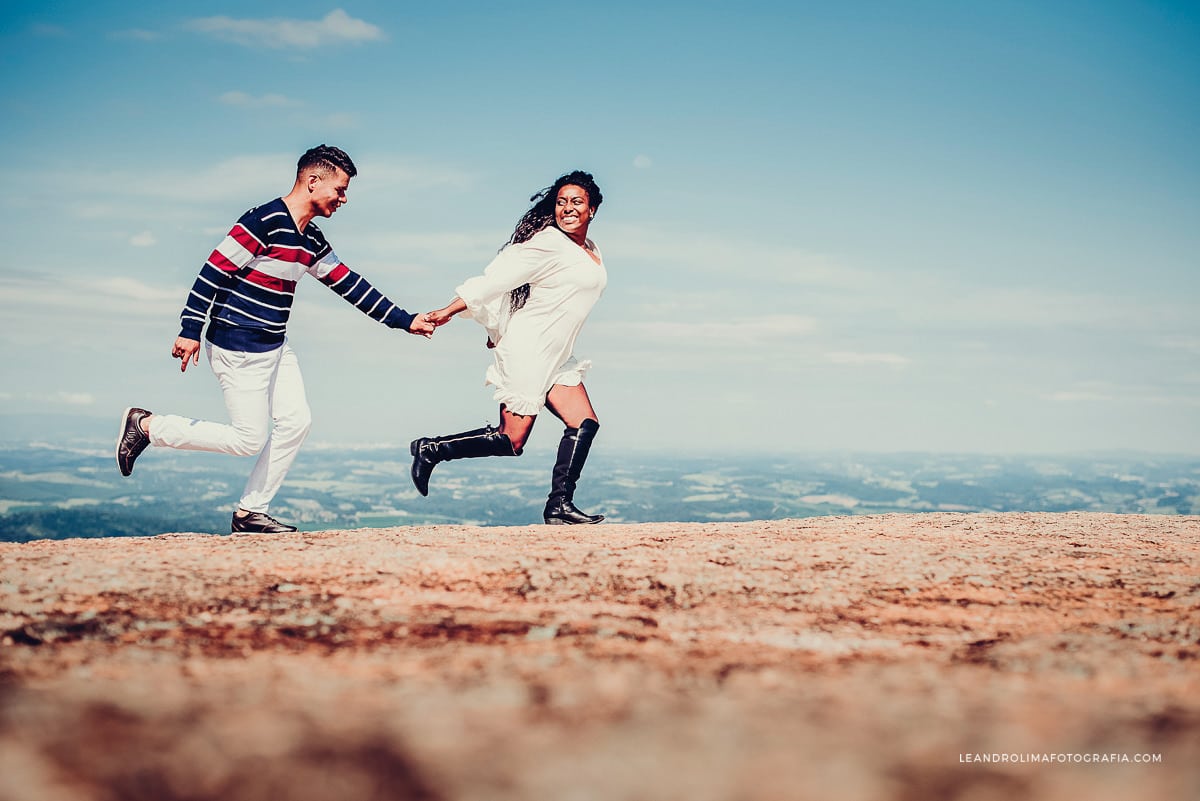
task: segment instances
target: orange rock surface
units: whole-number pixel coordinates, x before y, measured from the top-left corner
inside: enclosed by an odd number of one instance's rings
[[[493,528],[438,526],[227,537],[191,535],[0,544],[0,801],[345,800],[370,799],[748,801],[783,799],[1200,799],[1200,518],[1091,514],[918,514],[733,523]]]

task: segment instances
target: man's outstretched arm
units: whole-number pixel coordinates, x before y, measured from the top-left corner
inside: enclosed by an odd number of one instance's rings
[[[370,283],[366,278],[340,262],[319,279],[330,288],[369,317],[391,328],[399,328],[414,334],[430,337],[437,326],[427,320],[425,315],[414,315],[396,305]]]

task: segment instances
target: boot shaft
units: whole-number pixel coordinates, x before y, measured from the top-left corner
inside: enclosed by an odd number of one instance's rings
[[[493,456],[512,456],[517,455],[509,437],[490,425],[479,429],[448,435],[418,440],[422,457],[435,463],[457,459]]]
[[[427,496],[430,476],[436,464],[455,459],[492,456],[519,456],[508,436],[489,426],[480,429],[439,437],[415,439],[410,444],[410,452],[413,457],[411,475],[414,485],[422,496]]]
[[[584,420],[578,428],[565,428],[560,442],[556,461],[552,474],[552,481],[550,499],[559,499],[572,500],[575,489],[599,426],[598,422],[590,418]]]

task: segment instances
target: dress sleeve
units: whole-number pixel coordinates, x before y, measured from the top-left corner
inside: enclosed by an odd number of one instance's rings
[[[555,251],[540,237],[535,237],[529,241],[508,246],[497,255],[485,269],[483,274],[467,280],[456,288],[456,294],[465,302],[472,317],[488,316],[484,308],[513,289],[528,283],[535,283],[553,269]]]

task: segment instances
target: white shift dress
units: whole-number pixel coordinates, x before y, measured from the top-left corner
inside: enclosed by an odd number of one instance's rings
[[[494,364],[487,369],[486,383],[497,387],[493,397],[515,414],[536,415],[543,409],[548,391],[556,384],[571,386],[580,384],[591,362],[576,360],[573,351],[576,338],[607,283],[606,269],[559,229],[550,225],[525,242],[507,246],[489,264],[482,275],[466,280],[455,292],[467,304],[468,315],[484,326],[494,344]],[[509,291],[528,282],[531,289],[526,304],[513,314],[509,310]],[[600,256],[590,239],[587,244]]]

